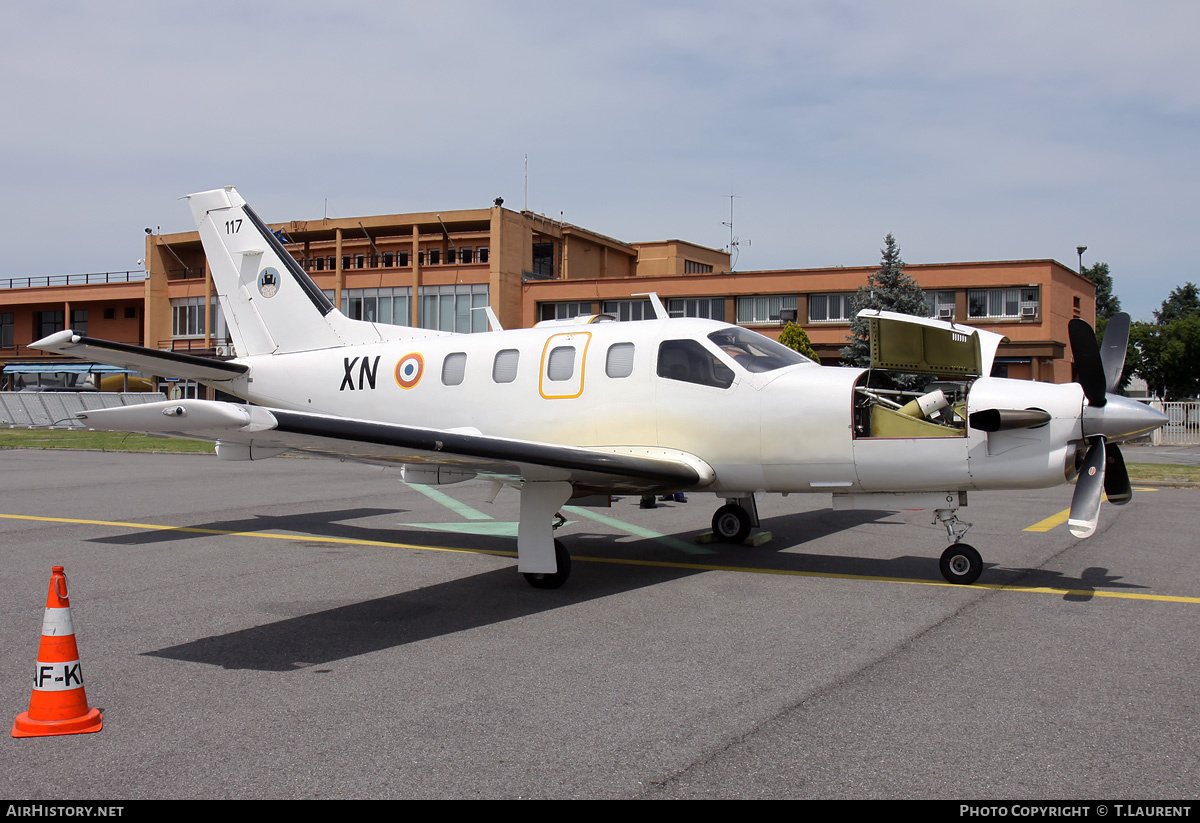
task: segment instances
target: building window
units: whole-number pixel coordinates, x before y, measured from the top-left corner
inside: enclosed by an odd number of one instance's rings
[[[473,249],[468,247],[460,250],[460,259],[462,264],[470,264],[472,261],[473,253]]]
[[[448,354],[443,363],[442,376],[442,380],[443,384],[449,386],[462,384],[464,380],[467,355],[463,352]]]
[[[64,329],[64,314],[62,310],[48,311],[34,312],[33,317],[34,327],[36,335],[35,340],[43,338],[49,335]]]
[[[554,243],[533,243],[532,248],[532,274],[535,279],[552,279],[554,275]]]
[[[200,296],[171,299],[172,323],[172,338],[192,338],[203,337],[205,333],[204,312],[204,298]],[[221,340],[228,339],[228,333],[223,314],[220,309],[219,299],[214,296],[210,312],[213,328],[212,337]]]
[[[754,296],[739,297],[737,301],[737,323],[745,325],[762,324],[781,324],[780,312],[785,309],[795,310],[797,306],[797,297],[793,295],[760,295]]]
[[[572,378],[575,359],[575,348],[571,346],[560,346],[551,350],[548,362],[547,373],[548,379],[552,381],[566,381]]]
[[[808,300],[808,322],[847,322],[851,320],[853,315],[853,302],[855,293],[836,293],[832,294],[810,294]]]
[[[115,307],[107,307],[103,309],[103,318],[107,320],[111,319],[115,319],[116,313]]]
[[[10,312],[5,313],[0,313],[0,349],[10,349],[14,347],[15,314]]]
[[[471,309],[489,306],[489,286],[485,284],[456,284],[441,286],[424,286],[420,288],[420,328],[464,333],[469,332],[486,332],[488,327],[486,312]]]
[[[955,316],[956,302],[956,292],[952,291],[924,291],[927,309],[927,316],[944,320],[953,320]]]
[[[606,358],[606,375],[611,378],[623,378],[632,375],[635,349],[634,343],[616,343],[609,347]]]
[[[457,252],[455,248],[452,247],[446,250],[446,264],[450,265],[456,263],[457,256]]]
[[[710,273],[714,270],[712,264],[704,264],[694,261],[685,259],[684,264],[684,273],[689,274]]]
[[[350,319],[402,326],[411,326],[411,287],[386,287],[369,289],[342,289],[342,313]]]
[[[383,266],[389,268],[393,266],[394,260],[394,252],[384,252],[382,258],[383,256]]]
[[[342,258],[342,270],[349,270],[351,267],[351,257],[348,255],[344,255]]]
[[[355,255],[354,262],[354,267],[358,269],[364,268],[364,254]]]
[[[71,329],[76,333],[82,336],[86,336],[88,327],[88,313],[86,309],[73,309],[71,312]]]
[[[649,300],[623,300],[619,301],[604,301],[602,305],[602,313],[611,315],[619,321],[635,321],[655,318],[653,307]]]
[[[441,256],[440,249],[430,249],[428,252],[428,259],[429,265],[439,265]]]
[[[970,318],[1022,319],[1036,319],[1040,309],[1039,291],[1038,287],[1020,287],[1016,288],[974,289],[968,291],[968,310]]]
[[[495,383],[512,383],[516,378],[519,361],[519,351],[515,349],[507,349],[497,352],[494,361],[492,375]]]
[[[540,303],[539,314],[539,320],[559,320],[570,319],[581,316],[592,315],[594,305],[590,302],[563,302],[559,303]]]
[[[127,306],[124,310],[124,319],[136,319],[137,315],[137,308],[134,306]]]
[[[723,322],[725,318],[725,298],[670,298],[667,302],[668,313],[672,317],[688,317],[718,320]]]
[[[481,247],[477,250],[478,254],[478,263],[489,263],[489,247]]]

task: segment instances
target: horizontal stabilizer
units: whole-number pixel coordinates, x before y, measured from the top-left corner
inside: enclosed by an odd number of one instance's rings
[[[163,377],[172,377],[210,382],[229,381],[245,373],[249,368],[244,364],[210,359],[186,354],[91,338],[75,334],[72,330],[64,330],[48,336],[32,344],[32,348],[62,354]]]

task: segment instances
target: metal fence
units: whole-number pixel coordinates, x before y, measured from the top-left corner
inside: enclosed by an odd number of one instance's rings
[[[1189,445],[1200,444],[1200,402],[1188,401],[1176,401],[1168,402],[1154,401],[1149,405],[1165,414],[1170,422],[1152,435],[1152,445]]]
[[[113,272],[99,272],[0,279],[0,289],[9,289],[90,284],[97,284],[139,282],[146,280],[146,272],[142,270]]]
[[[162,401],[167,398],[160,392],[130,393],[112,392],[0,392],[0,426],[15,427],[47,427],[61,429],[86,429],[86,425],[75,417],[75,413],[79,412]]]

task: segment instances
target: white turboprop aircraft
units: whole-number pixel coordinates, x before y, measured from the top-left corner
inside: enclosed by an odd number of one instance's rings
[[[711,492],[727,501],[712,518],[713,532],[722,542],[742,543],[757,524],[756,493],[831,493],[834,509],[932,509],[952,540],[939,565],[949,582],[972,584],[983,570],[980,554],[961,540],[969,526],[956,517],[970,490],[1054,487],[1080,473],[1071,508],[1070,529],[1081,538],[1095,531],[1103,491],[1118,505],[1132,496],[1118,442],[1164,425],[1165,417],[1135,401],[1106,393],[1120,378],[1130,325],[1127,314],[1110,320],[1102,348],[1085,321],[1072,320],[1069,331],[1080,383],[1061,385],[988,377],[1001,335],[952,323],[870,311],[873,369],[822,367],[762,335],[717,321],[669,318],[657,296],[650,295],[658,320],[618,323],[603,316],[544,322],[530,329],[457,334],[350,320],[338,311],[232,186],[188,196],[238,358],[225,362],[88,338],[66,329],[33,344],[37,348],[156,374],[198,380],[251,403],[182,400],[80,413],[90,427],[214,440],[221,460],[256,460],[292,451],[399,467],[409,483],[448,484],[482,476],[519,489],[518,570],[537,588],[557,588],[568,578],[571,557],[553,534],[556,511],[570,500],[586,503],[614,493]],[[886,371],[940,376],[918,394],[887,389]]]

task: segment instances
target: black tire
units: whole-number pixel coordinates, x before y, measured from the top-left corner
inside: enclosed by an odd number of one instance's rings
[[[536,589],[556,589],[564,585],[570,575],[571,567],[571,558],[564,544],[559,540],[555,538],[554,543],[556,561],[558,570],[553,574],[541,573],[524,573],[525,580]]]
[[[939,562],[939,568],[943,577],[950,583],[968,585],[977,581],[983,571],[983,563],[980,555],[971,545],[959,543],[948,547],[943,553]]]
[[[742,544],[750,534],[752,527],[750,514],[742,506],[735,504],[726,504],[718,509],[712,518],[712,529],[714,534],[719,542],[730,544]]]

